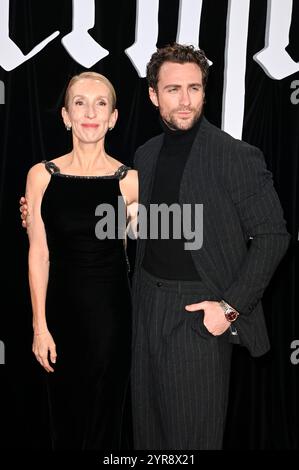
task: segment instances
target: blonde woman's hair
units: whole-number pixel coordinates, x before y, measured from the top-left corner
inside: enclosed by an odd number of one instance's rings
[[[107,86],[110,92],[111,98],[111,103],[112,111],[114,111],[116,106],[116,95],[115,90],[112,84],[105,76],[100,74],[96,72],[88,71],[86,71],[72,77],[69,82],[66,89],[64,103],[64,107],[68,110],[69,101],[70,89],[75,83],[82,79],[91,79],[99,81]]]

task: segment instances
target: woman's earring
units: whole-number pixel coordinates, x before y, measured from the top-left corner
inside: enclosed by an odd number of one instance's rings
[[[109,127],[109,131],[112,131],[113,129],[113,127]]]
[[[67,131],[71,131],[71,125],[65,125]]]

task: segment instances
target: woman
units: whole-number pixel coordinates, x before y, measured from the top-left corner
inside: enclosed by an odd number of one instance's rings
[[[27,176],[26,197],[28,207],[27,226],[30,245],[29,252],[29,279],[33,312],[33,351],[37,359],[47,372],[48,397],[53,449],[97,449],[120,449],[121,429],[125,399],[129,376],[131,332],[131,306],[124,238],[106,239],[97,238],[95,227],[99,219],[95,216],[96,207],[102,203],[111,205],[118,215],[118,203],[120,199],[125,201],[128,216],[136,206],[138,187],[137,172],[130,169],[105,152],[104,142],[106,133],[114,127],[117,120],[116,99],[113,85],[103,76],[93,72],[85,72],[72,78],[68,84],[62,115],[66,129],[72,131],[73,143],[72,151],[49,162],[45,161],[32,167]]]

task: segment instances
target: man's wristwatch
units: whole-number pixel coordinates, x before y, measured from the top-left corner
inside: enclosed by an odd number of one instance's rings
[[[239,314],[239,313],[228,304],[225,301],[221,300],[220,302],[220,306],[221,306],[224,312],[225,318],[226,316],[227,321],[232,322],[233,322],[238,318]]]

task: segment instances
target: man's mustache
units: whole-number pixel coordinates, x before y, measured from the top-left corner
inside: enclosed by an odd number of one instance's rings
[[[189,112],[194,111],[194,108],[189,108],[190,107],[186,108],[178,108],[174,111],[177,112],[183,112],[187,111]]]

